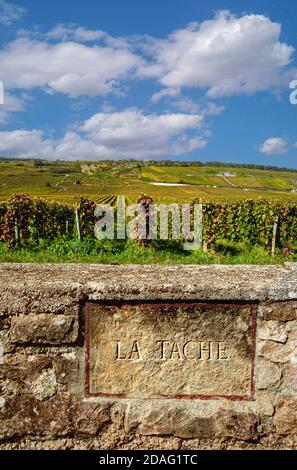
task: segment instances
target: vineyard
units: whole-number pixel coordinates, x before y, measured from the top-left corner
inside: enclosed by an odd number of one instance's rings
[[[113,198],[117,195],[123,194],[128,198],[135,201],[140,193],[150,194],[156,203],[188,203],[197,197],[204,198],[212,202],[223,203],[231,203],[249,199],[257,199],[261,198],[275,201],[292,202],[297,201],[297,171],[282,169],[261,168],[212,164],[165,162],[112,161],[100,162],[53,162],[38,160],[19,160],[0,159],[0,201],[6,201],[15,194],[26,194],[49,201],[68,205],[75,204],[76,198],[82,195],[93,200]]]
[[[270,251],[272,243],[284,253],[291,253],[296,249],[297,233],[297,205],[292,203],[246,200],[239,203],[233,203],[225,204],[206,201],[199,198],[191,202],[202,204],[203,218],[203,238],[205,246],[210,248],[219,240],[226,240],[234,242],[241,242],[249,246],[262,246]],[[95,223],[94,212],[96,204],[110,204],[116,208],[117,196],[105,196],[95,201],[81,196],[72,206],[49,201],[39,198],[31,198],[26,195],[16,195],[8,201],[0,204],[0,240],[6,243],[10,250],[30,242],[38,243],[41,239],[49,241],[61,237],[72,239],[94,238],[94,227]],[[130,197],[125,199],[127,205],[138,201]]]
[[[88,262],[162,262],[166,263],[177,262],[227,262],[251,262],[279,262],[295,259],[297,251],[297,171],[249,165],[228,165],[216,163],[153,161],[148,162],[128,160],[124,161],[74,162],[35,160],[13,160],[0,158],[0,261],[74,261],[78,259]],[[202,204],[203,218],[202,231],[203,249],[191,254],[185,252],[182,247],[183,239],[170,241],[156,240],[148,245],[118,241],[97,241],[94,235],[94,209],[97,204],[109,204],[116,209],[118,195],[125,195],[126,206],[137,202],[140,194],[149,194],[155,204]]]

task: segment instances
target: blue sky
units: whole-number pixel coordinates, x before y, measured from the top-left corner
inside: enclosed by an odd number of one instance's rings
[[[0,154],[4,156],[92,160],[127,158],[242,162],[297,168],[297,106],[290,103],[290,82],[297,78],[296,58],[297,40],[297,4],[293,1],[270,1],[137,0],[63,0],[47,2],[34,0],[12,1],[0,0],[0,79],[4,85],[4,104],[0,104]]]

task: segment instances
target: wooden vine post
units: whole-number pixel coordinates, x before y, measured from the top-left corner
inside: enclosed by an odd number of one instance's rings
[[[200,204],[198,206],[198,214],[196,215],[198,219],[197,222],[197,226],[198,244],[200,249],[202,248],[203,250],[203,206],[204,205]]]
[[[20,230],[18,221],[16,219],[15,224],[15,236],[16,244],[19,248],[21,243],[20,240]]]
[[[77,236],[80,241],[81,241],[82,238],[81,233],[81,229],[79,213],[79,209],[77,207],[75,210],[76,225],[77,229]]]
[[[272,244],[271,251],[271,256],[273,257],[275,256],[276,242],[278,230],[279,222],[279,215],[277,215],[274,223],[273,230]]]

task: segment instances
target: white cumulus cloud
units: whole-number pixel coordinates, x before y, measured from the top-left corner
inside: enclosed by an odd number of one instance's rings
[[[50,158],[54,155],[53,150],[53,145],[51,140],[45,139],[41,130],[15,130],[13,131],[4,131],[0,132],[0,155],[9,157],[32,158],[36,157],[43,158]]]
[[[260,146],[259,151],[264,154],[269,155],[279,155],[284,154],[287,152],[288,148],[286,140],[284,138],[276,137],[271,137],[273,138],[269,138]]]
[[[203,116],[199,115],[174,114],[148,115],[136,109],[128,109],[121,112],[97,113],[76,129],[65,134],[63,138],[56,140],[46,138],[41,130],[21,130],[0,132],[0,154],[4,156],[29,157],[72,160],[83,159],[157,158],[167,156],[175,156],[203,148],[207,143],[200,131],[203,121]]]
[[[272,22],[269,18],[262,15],[244,15],[240,17],[234,15],[227,11],[217,13],[214,19],[198,23],[191,23],[186,28],[175,31],[166,39],[159,40],[150,38],[150,44],[147,48],[152,58],[150,66],[145,66],[139,70],[145,76],[154,76],[159,79],[162,85],[169,88],[190,87],[205,88],[210,97],[217,97],[243,93],[247,94],[265,90],[284,85],[287,81],[288,66],[292,59],[294,48],[280,41],[281,28],[280,24]],[[163,96],[166,92],[160,91]]]
[[[105,95],[118,89],[122,81],[149,79],[157,81],[163,88],[152,95],[151,102],[156,103],[164,97],[173,98],[179,95],[183,87],[204,89],[210,98],[239,94],[246,94],[281,88],[289,82],[297,73],[290,65],[295,48],[281,41],[281,26],[262,15],[246,14],[239,17],[223,10],[212,19],[199,23],[191,23],[186,27],[173,32],[165,39],[142,36],[113,37],[99,29],[91,29],[72,24],[59,24],[46,34],[25,31],[15,40],[0,49],[1,78],[9,89],[17,88],[28,89],[37,87],[53,92],[62,92],[71,97]]]
[[[89,119],[81,126],[80,131],[84,132],[94,143],[105,148],[118,158],[122,155],[128,157],[129,155],[136,158],[151,158],[171,154],[177,155],[181,153],[188,152],[203,147],[206,143],[204,139],[195,137],[191,138],[187,136],[186,131],[200,129],[203,121],[203,116],[199,114],[194,115],[180,114],[147,115],[136,109],[128,109],[122,112],[104,113],[98,113]]]
[[[53,92],[61,92],[73,97],[84,95],[94,96],[108,94],[118,86],[119,81],[128,77],[140,63],[141,59],[128,49],[101,45],[87,45],[71,41],[54,43],[31,39],[27,37],[22,37],[10,43],[0,51],[1,78],[7,89],[29,89],[37,87]]]

